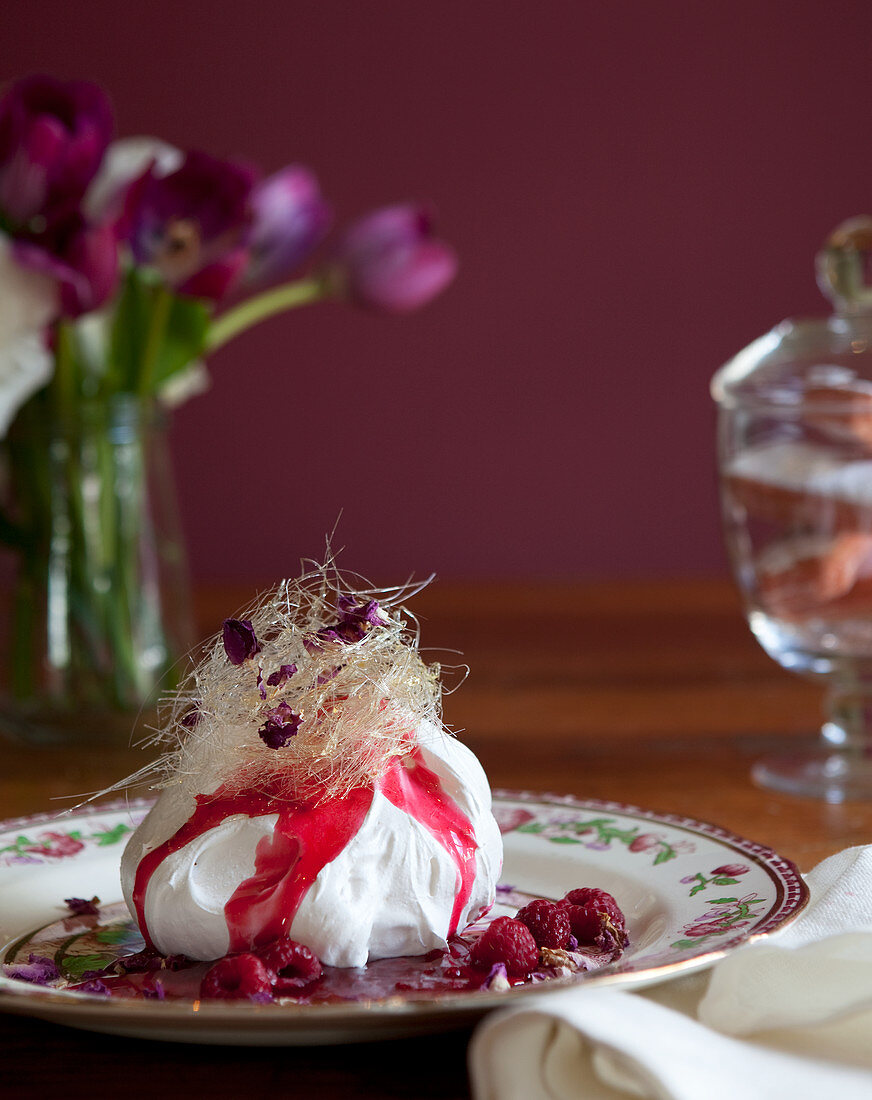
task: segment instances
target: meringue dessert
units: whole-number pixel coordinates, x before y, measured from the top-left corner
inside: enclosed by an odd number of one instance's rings
[[[162,761],[161,794],[125,849],[121,870],[124,898],[147,943],[163,954],[208,961],[289,938],[307,946],[327,966],[358,967],[378,958],[423,954],[440,947],[491,908],[502,863],[502,844],[486,776],[475,755],[442,727],[439,667],[424,664],[400,603],[409,590],[351,592],[338,575],[320,566],[297,581],[287,581],[242,619],[228,619],[206,656],[172,700],[160,735],[170,746]]]

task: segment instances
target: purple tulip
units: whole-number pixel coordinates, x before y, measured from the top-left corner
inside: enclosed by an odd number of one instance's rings
[[[391,312],[405,312],[425,304],[447,286],[457,273],[457,258],[450,246],[432,237],[431,219],[422,207],[411,205],[400,205],[375,211],[353,224],[338,245],[338,274],[349,297],[365,306]]]
[[[58,281],[61,311],[65,316],[75,317],[98,308],[111,297],[117,285],[118,277],[117,239],[112,224],[92,225],[86,222],[79,211],[73,208],[52,218],[40,233],[27,235],[13,243],[13,255],[24,266],[48,275]]]
[[[126,199],[121,231],[129,243],[136,263],[155,267],[169,284],[185,294],[216,299],[222,298],[241,275],[249,259],[244,239],[251,221],[251,196],[256,174],[250,168],[214,158],[204,153],[191,151],[176,171],[160,176],[153,165],[129,187]]]
[[[112,135],[113,121],[110,102],[98,85],[83,81],[64,82],[49,76],[35,75],[16,81],[0,102],[0,209],[14,228],[28,228],[38,231],[42,226],[27,225],[35,219],[50,216],[55,207],[77,206],[96,171]]]
[[[247,282],[263,284],[284,278],[303,262],[324,238],[331,221],[330,209],[320,192],[316,178],[312,172],[301,166],[288,166],[259,184],[252,194],[253,225],[248,240],[250,263],[246,276]]]

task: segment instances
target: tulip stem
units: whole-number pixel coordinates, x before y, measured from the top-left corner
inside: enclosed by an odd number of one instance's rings
[[[148,397],[152,394],[155,371],[158,359],[165,336],[174,297],[166,286],[161,285],[154,290],[153,309],[147,333],[141,361],[139,384],[139,392],[142,397]]]
[[[249,299],[220,316],[211,324],[206,340],[205,351],[214,351],[242,332],[270,316],[327,297],[328,283],[322,276],[317,275],[310,278],[284,284]]]

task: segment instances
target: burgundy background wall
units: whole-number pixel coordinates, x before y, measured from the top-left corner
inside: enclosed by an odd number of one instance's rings
[[[723,571],[718,524],[708,379],[719,363],[785,315],[823,311],[813,276],[813,254],[829,230],[846,216],[872,211],[872,140],[870,136],[872,4],[858,2],[592,3],[585,0],[418,0],[265,0],[206,3],[29,0],[4,6],[0,31],[3,80],[37,70],[98,80],[115,98],[119,134],[153,133],[179,145],[254,160],[269,172],[292,160],[312,164],[342,220],[386,202],[418,197],[436,203],[442,235],[459,250],[463,268],[455,286],[425,311],[397,320],[330,304],[271,321],[212,358],[213,391],[188,403],[174,418],[173,443],[194,574],[203,579],[269,580],[296,570],[299,557],[319,554],[338,517],[342,562],[384,582],[435,571],[442,576],[629,576]]]

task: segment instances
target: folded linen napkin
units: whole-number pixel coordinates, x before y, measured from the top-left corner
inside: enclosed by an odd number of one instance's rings
[[[618,1100],[627,1096],[666,1100],[801,1100],[831,1095],[842,1100],[872,1099],[872,848],[851,848],[824,861],[806,877],[812,894],[808,907],[791,925],[760,942],[738,949],[709,970],[632,994],[593,985],[543,995],[530,1006],[510,1008],[490,1015],[476,1030],[469,1051],[470,1079],[475,1100]]]

